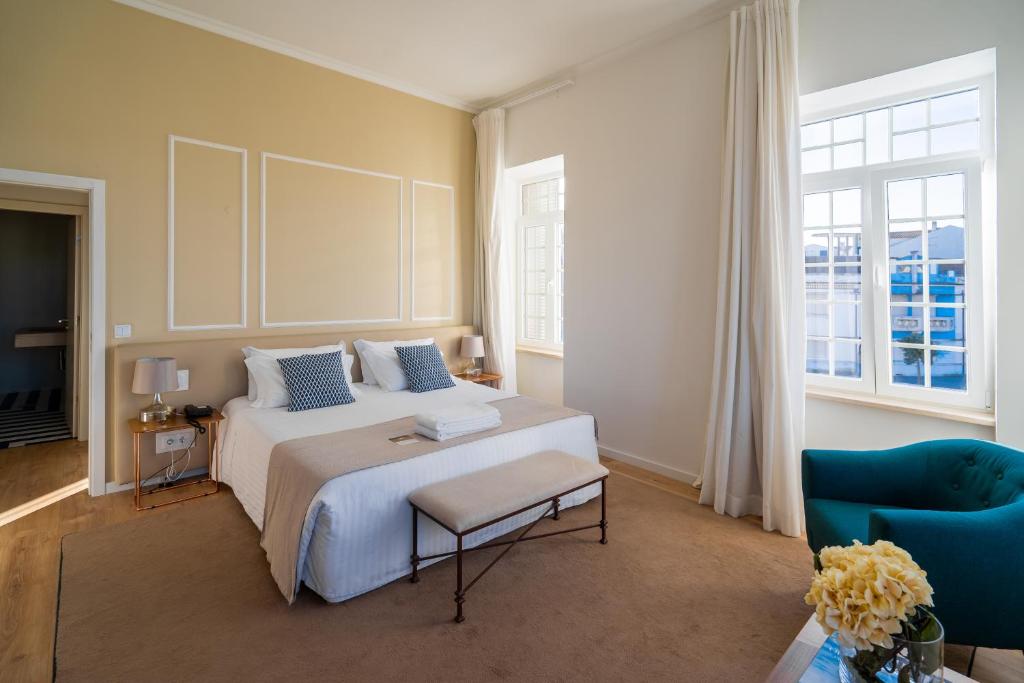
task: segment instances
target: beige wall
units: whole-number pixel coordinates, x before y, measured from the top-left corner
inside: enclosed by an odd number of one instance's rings
[[[378,297],[401,298],[401,310],[392,302],[387,322],[316,326],[315,331],[463,324],[471,319],[474,135],[469,114],[148,14],[107,0],[0,0],[0,167],[100,178],[107,182],[107,344],[125,343],[109,338],[115,323],[131,323],[134,343],[299,333],[303,329],[260,328],[260,159],[263,151],[402,179],[368,184],[371,197],[362,196],[359,181],[377,176],[322,170],[318,177],[348,197],[288,195],[288,178],[272,169],[267,190],[274,202],[269,217],[268,312],[272,321],[362,320],[385,309]],[[412,321],[411,195],[413,179],[452,186],[455,235],[426,269],[455,275],[450,321]],[[238,324],[242,297],[242,193],[245,189],[246,328],[168,331],[168,186],[170,134],[246,150],[245,182],[242,186],[240,152],[175,143],[175,325]],[[428,298],[423,309],[434,313],[440,306]],[[378,286],[374,273],[382,273],[389,285]],[[420,217],[421,225],[448,217]],[[344,221],[355,212],[361,222]]]
[[[563,376],[563,358],[522,350],[518,350],[516,356],[516,369],[517,391],[521,394],[558,405],[563,405],[564,401]]]

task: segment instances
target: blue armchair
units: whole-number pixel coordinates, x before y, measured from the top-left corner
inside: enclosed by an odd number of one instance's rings
[[[808,543],[815,554],[824,546],[851,544],[854,539],[867,543],[886,539],[907,550],[924,569],[934,590],[935,611],[946,630],[946,642],[1004,649],[1024,649],[1024,451],[978,440],[939,440],[879,451],[805,450],[802,461],[803,487]]]

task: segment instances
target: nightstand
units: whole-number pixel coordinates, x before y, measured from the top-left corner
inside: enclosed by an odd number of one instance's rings
[[[499,388],[499,385],[503,378],[503,375],[494,373],[481,372],[479,375],[471,376],[464,373],[460,373],[453,376],[456,378],[467,381],[480,384],[485,384],[495,389]]]
[[[128,425],[133,437],[134,486],[134,501],[136,510],[146,510],[212,494],[218,492],[219,484],[215,476],[216,462],[215,454],[219,435],[219,424],[225,417],[215,409],[211,415],[194,419],[206,428],[206,432],[209,453],[209,470],[206,477],[168,486],[156,486],[145,491],[141,491],[140,451],[143,434],[156,434],[191,427],[184,415],[175,414],[163,422],[142,422],[135,418],[129,420]],[[200,487],[198,491],[186,496],[147,505],[142,504],[142,497],[182,488]],[[212,482],[212,487],[207,485]]]

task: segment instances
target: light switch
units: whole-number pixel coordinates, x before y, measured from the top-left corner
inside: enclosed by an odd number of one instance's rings
[[[131,337],[132,333],[132,329],[130,324],[119,324],[114,326],[114,338],[127,338]]]
[[[178,387],[179,391],[189,389],[189,369],[177,369]]]

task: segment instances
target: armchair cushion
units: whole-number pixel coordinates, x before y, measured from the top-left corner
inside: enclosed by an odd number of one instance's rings
[[[809,544],[813,552],[817,553],[824,546],[845,546],[851,544],[854,539],[866,544],[872,543],[869,536],[869,521],[872,512],[876,510],[899,510],[903,508],[825,499],[807,499],[805,503],[806,526]]]

